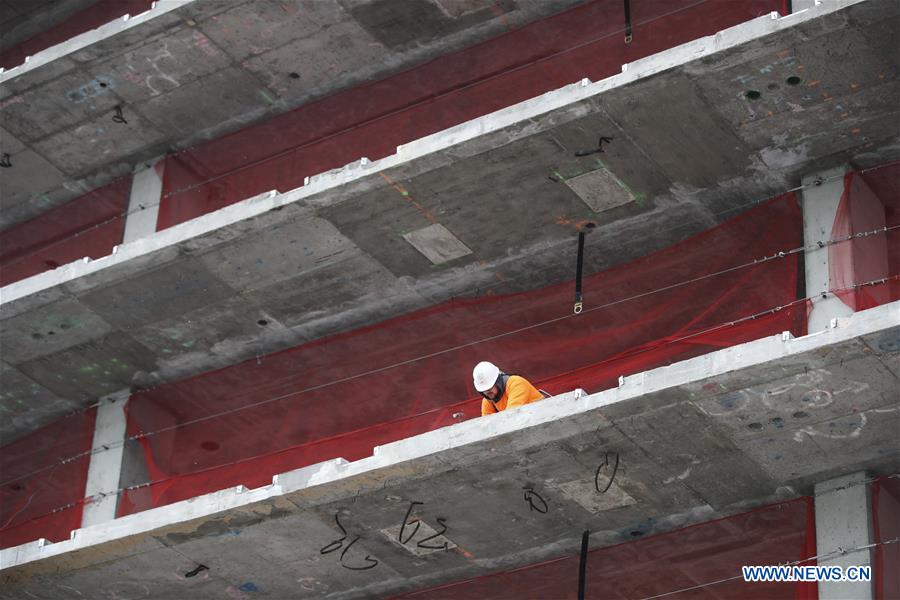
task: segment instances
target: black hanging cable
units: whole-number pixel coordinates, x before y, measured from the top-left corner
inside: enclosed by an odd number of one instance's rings
[[[590,532],[589,530],[585,530],[582,537],[579,569],[578,592],[578,600],[584,600],[585,596],[585,592],[586,566],[588,550],[588,544]]]
[[[630,0],[624,0],[625,33],[625,37],[624,40],[626,44],[631,43],[632,39],[632,29],[630,7]]]
[[[583,259],[585,232],[581,230],[578,237],[578,246],[576,272],[575,285],[575,293],[574,314],[580,314],[583,308],[582,297],[582,281]]]

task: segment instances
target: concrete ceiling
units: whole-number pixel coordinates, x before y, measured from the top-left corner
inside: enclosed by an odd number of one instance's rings
[[[569,394],[482,419],[475,419],[378,448],[373,456],[351,463],[337,459],[276,476],[273,485],[255,490],[231,489],[118,519],[114,528],[100,525],[76,531],[72,539],[54,544],[35,543],[4,551],[8,564],[0,597],[45,599],[96,597],[141,599],[253,597],[246,591],[279,598],[339,598],[384,597],[577,554],[582,531],[589,528],[591,549],[611,545],[812,493],[814,483],[851,471],[886,474],[900,471],[900,403],[895,392],[900,382],[900,333],[897,302],[854,315],[822,333],[797,339],[766,338],[628,378],[621,387],[578,399]],[[413,501],[421,503],[412,514],[425,524],[405,545],[395,537]],[[362,536],[348,554],[320,552],[342,535],[335,523],[335,514],[350,537]],[[444,519],[446,534],[428,543],[449,543],[446,551],[423,552],[418,546],[428,532],[442,530],[437,518]],[[529,487],[538,494],[532,511],[523,491]],[[371,570],[355,571],[342,567],[342,559],[352,567],[377,563]],[[748,549],[729,547],[739,560]],[[622,596],[640,597],[636,588]]]
[[[4,192],[0,201],[0,229],[20,222],[128,173],[140,162],[216,137],[359,83],[378,79],[580,3],[585,0],[332,0],[269,2],[246,0],[188,0],[161,2],[144,18],[110,24],[53,50],[61,57],[46,62],[40,54],[24,65],[0,74],[0,151],[9,153],[15,168],[2,170]],[[55,3],[35,4],[30,16],[47,20],[62,9]],[[111,122],[116,106],[122,107],[128,125]],[[7,0],[0,7],[18,5]]]
[[[3,52],[65,21],[75,14],[96,4],[98,0],[0,0],[0,52]]]
[[[758,202],[797,185],[804,174],[846,162],[864,168],[900,158],[900,83],[897,79],[900,4],[865,1],[708,56],[669,50],[656,62],[676,67],[619,85],[610,84],[584,98],[494,130],[487,117],[484,134],[456,145],[454,134],[433,136],[442,149],[404,161],[401,154],[349,182],[279,196],[274,210],[231,220],[205,233],[180,238],[173,244],[158,242],[188,229],[173,228],[132,246],[153,249],[123,260],[131,249],[123,246],[106,268],[96,262],[71,281],[66,267],[38,277],[39,286],[24,294],[16,284],[6,287],[2,310],[2,433],[4,442],[115,390],[188,376],[374,322],[455,297],[531,289],[572,278],[578,228],[590,220],[599,224],[588,237],[586,272],[592,272],[642,256],[734,216]],[[577,158],[577,151],[595,148],[600,135],[614,138],[603,153]],[[263,205],[254,201],[219,212],[227,216]],[[367,168],[357,165],[335,176],[335,182]],[[753,102],[744,95],[751,86],[764,94]],[[793,75],[802,78],[799,86],[785,83]],[[596,189],[608,190],[601,206]]]

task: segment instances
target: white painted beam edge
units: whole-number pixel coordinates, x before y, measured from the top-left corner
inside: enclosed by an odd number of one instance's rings
[[[78,278],[211,232],[240,221],[258,216],[276,208],[307,199],[379,172],[386,171],[454,146],[591,98],[609,90],[692,61],[795,26],[866,0],[846,0],[841,2],[830,2],[788,17],[773,18],[777,13],[761,17],[623,66],[623,72],[595,83],[586,79],[397,147],[396,154],[374,161],[364,157],[342,167],[309,177],[305,185],[283,193],[273,190],[233,204],[130,243],[118,246],[111,255],[94,260],[85,258],[0,288],[0,306]]]
[[[581,397],[572,392],[517,409],[482,418],[474,419],[375,448],[372,456],[353,462],[338,458],[273,476],[273,484],[252,490],[238,486],[73,531],[69,540],[56,543],[39,540],[0,551],[0,570],[14,567],[95,545],[244,506],[308,488],[334,482],[451,449],[587,413],[650,393],[811,351],[888,329],[900,325],[900,300],[856,313],[845,319],[836,319],[833,328],[798,338],[782,333],[627,377],[620,387]]]
[[[156,0],[149,10],[134,16],[127,14],[97,28],[78,35],[63,42],[40,51],[34,55],[26,58],[23,64],[5,70],[0,67],[0,84],[4,83],[54,61],[81,50],[91,45],[120,33],[139,26],[153,19],[189,4],[198,0]]]

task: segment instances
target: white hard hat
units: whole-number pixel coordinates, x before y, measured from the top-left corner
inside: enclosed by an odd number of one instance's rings
[[[501,370],[491,362],[483,361],[476,365],[473,371],[473,380],[476,391],[481,392],[487,391],[493,387],[497,380]]]

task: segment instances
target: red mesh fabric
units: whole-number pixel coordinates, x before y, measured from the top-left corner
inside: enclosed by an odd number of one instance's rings
[[[589,551],[585,571],[585,598],[636,600],[739,576],[743,565],[771,565],[802,560],[815,555],[815,531],[811,498],[796,500],[622,544]],[[522,568],[407,594],[400,598],[428,600],[505,599],[576,599],[578,591],[579,556],[575,555]],[[813,600],[817,597],[817,585],[808,583],[746,583],[740,578],[680,593],[671,597],[688,600],[740,599]]]
[[[167,158],[162,202],[157,227],[163,229],[272,189],[287,190],[302,186],[305,177],[343,166],[364,156],[374,160],[393,154],[397,146],[588,77],[595,81],[619,73],[621,65],[729,27],[775,10],[785,11],[784,0],[748,0],[740,3],[714,0],[646,0],[632,3],[633,42],[624,44],[624,8],[621,0],[596,0],[382,80],[343,91],[262,123]]]
[[[713,327],[774,307],[790,305],[797,297],[797,254],[771,260],[634,300],[618,301],[801,246],[801,220],[796,196],[789,193],[723,225],[632,263],[584,278],[585,313],[572,316],[573,289],[571,282],[511,296],[452,301],[369,327],[133,395],[127,407],[128,434],[163,431],[141,439],[152,486],[124,496],[122,515],[239,484],[253,488],[268,484],[275,473],[337,457],[353,460],[370,455],[374,446],[455,423],[454,412],[468,419],[479,413],[471,382],[471,367],[481,359],[491,360],[510,371],[520,373],[554,394],[582,386],[591,392],[615,385],[618,377],[789,329],[802,335],[806,303],[798,303],[770,315],[709,331]],[[504,337],[471,345],[493,335]]]
[[[854,172],[847,173],[844,179],[844,190],[837,211],[831,234],[831,239],[841,239],[859,234],[863,235],[848,242],[830,246],[828,250],[829,268],[829,286],[843,302],[855,311],[867,309],[892,300],[900,298],[900,281],[894,280],[885,285],[853,289],[853,285],[884,278],[899,272],[897,249],[900,245],[900,229],[876,235],[863,234],[900,224],[900,196],[895,189],[891,189],[890,182],[900,180],[900,165],[890,165],[870,172],[869,177],[879,183],[880,194],[867,184],[867,178]]]
[[[127,176],[73,200],[33,219],[0,232],[0,287],[85,257],[98,258],[111,254],[113,247],[121,242],[124,231],[124,215],[130,191],[131,176]]]
[[[63,463],[62,460],[91,450],[96,410],[91,409],[56,421],[0,448],[0,524],[0,547],[5,548],[33,541],[42,537],[52,541],[68,540],[70,532],[81,525],[82,505],[89,463],[89,455]]]
[[[895,477],[883,477],[872,484],[872,499],[874,542],[882,544],[887,541],[900,538],[900,480]],[[900,571],[897,567],[900,563],[900,544],[893,543],[889,545],[880,545],[875,548],[873,574],[876,600],[887,600],[900,598]]]
[[[0,67],[8,69],[18,66],[24,63],[26,57],[34,55],[43,50],[108,23],[126,14],[137,15],[150,9],[153,0],[101,0],[90,7],[76,14],[59,24],[35,36],[0,53]]]
[[[900,274],[900,162],[894,162],[865,172],[859,175],[882,204],[884,209],[884,225],[889,228],[894,227],[899,228],[886,232],[888,264],[888,271],[891,276]],[[900,281],[894,280],[888,283],[888,289],[889,301],[900,299]],[[858,301],[864,307],[871,303],[871,299],[864,298]]]

